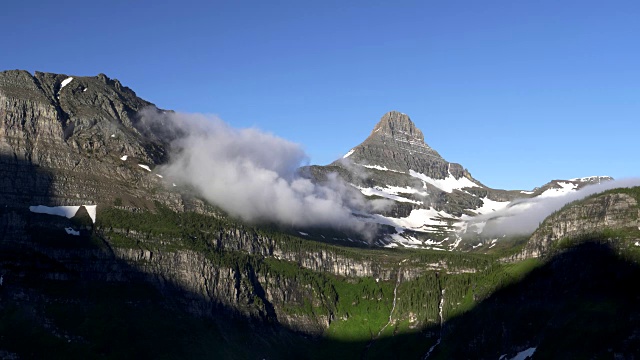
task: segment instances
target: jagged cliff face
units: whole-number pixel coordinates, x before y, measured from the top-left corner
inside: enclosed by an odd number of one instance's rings
[[[64,205],[100,204],[111,203],[117,198],[125,199],[126,203],[142,208],[149,205],[149,199],[159,200],[176,208],[184,207],[179,196],[166,191],[151,194],[153,189],[163,187],[159,179],[137,165],[138,163],[152,167],[166,159],[166,144],[143,133],[136,126],[139,120],[137,112],[148,107],[156,108],[152,104],[137,97],[133,91],[102,74],[95,77],[82,77],[36,72],[34,76],[23,70],[0,72],[0,175],[4,179],[1,205],[34,205],[46,195],[49,204]],[[47,180],[34,179],[29,167],[36,167],[48,174]]]
[[[559,244],[564,239],[570,240],[584,238],[594,234],[600,237],[620,237],[618,244],[626,246],[633,243],[640,238],[640,209],[637,196],[633,190],[618,189],[595,195],[583,200],[569,205],[548,217],[531,236],[524,249],[516,258],[522,259],[549,255]]]
[[[466,175],[459,164],[451,164],[446,161],[433,149],[425,143],[422,131],[415,126],[408,115],[394,111],[384,115],[372,131],[369,137],[361,144],[354,148],[348,158],[361,165],[375,166],[406,173],[412,170],[437,179],[442,179],[448,176],[450,170],[456,179]]]

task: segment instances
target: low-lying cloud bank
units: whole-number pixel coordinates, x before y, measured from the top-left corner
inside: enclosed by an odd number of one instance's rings
[[[640,178],[630,178],[628,179],[614,180],[587,186],[577,191],[568,193],[564,196],[541,198],[534,198],[515,201],[508,207],[502,210],[493,213],[475,217],[472,222],[488,221],[483,230],[482,234],[486,236],[519,235],[524,235],[533,233],[544,219],[567,204],[574,201],[582,199],[591,195],[615,188],[626,188],[640,186]]]
[[[329,227],[357,232],[370,239],[375,234],[375,225],[360,220],[353,213],[367,213],[385,206],[386,202],[367,201],[359,191],[340,180],[335,174],[329,175],[328,180],[321,185],[299,175],[298,169],[309,161],[300,145],[255,129],[234,129],[216,117],[210,116],[174,113],[159,113],[153,109],[142,112],[142,122],[155,133],[166,139],[171,139],[172,152],[168,164],[161,167],[160,171],[175,182],[191,186],[199,191],[203,197],[232,215],[253,223],[268,222],[294,227]]]

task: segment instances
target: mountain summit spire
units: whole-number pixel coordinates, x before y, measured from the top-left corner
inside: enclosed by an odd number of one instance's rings
[[[395,139],[415,142],[424,143],[424,137],[422,131],[416,127],[416,126],[411,120],[408,115],[397,111],[390,111],[384,115],[374,128],[370,136],[388,136]]]

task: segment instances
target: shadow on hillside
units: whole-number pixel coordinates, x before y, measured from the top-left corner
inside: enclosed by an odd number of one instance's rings
[[[529,274],[521,281],[501,289],[466,314],[449,320],[443,327],[424,328],[413,334],[402,334],[373,341],[344,341],[306,336],[278,324],[240,315],[232,309],[214,303],[164,279],[153,277],[116,258],[107,244],[96,238],[90,229],[84,229],[78,238],[65,233],[65,225],[86,226],[82,221],[47,215],[31,214],[28,205],[57,205],[50,196],[51,174],[25,162],[0,157],[0,170],[3,181],[0,215],[0,277],[0,359],[16,355],[21,359],[62,358],[67,359],[186,359],[386,359],[390,358],[421,359],[442,333],[442,341],[431,354],[430,359],[498,358],[507,353],[511,356],[530,347],[537,347],[535,358],[638,357],[640,346],[640,311],[637,306],[640,295],[640,270],[636,264],[622,259],[607,245],[595,242],[579,245],[555,257]]]

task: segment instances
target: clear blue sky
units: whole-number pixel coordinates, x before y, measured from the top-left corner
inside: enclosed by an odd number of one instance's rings
[[[134,1],[23,1],[7,1],[0,14],[0,69],[22,69],[90,76],[103,72],[135,90],[142,97],[168,110],[216,114],[235,127],[257,127],[303,145],[314,164],[328,164],[365,139],[381,116],[390,109],[406,112],[423,131],[427,142],[449,161],[461,163],[479,180],[492,187],[513,189],[537,187],[552,179],[607,174],[618,178],[640,176],[640,1],[626,1],[511,1],[223,1]]]

